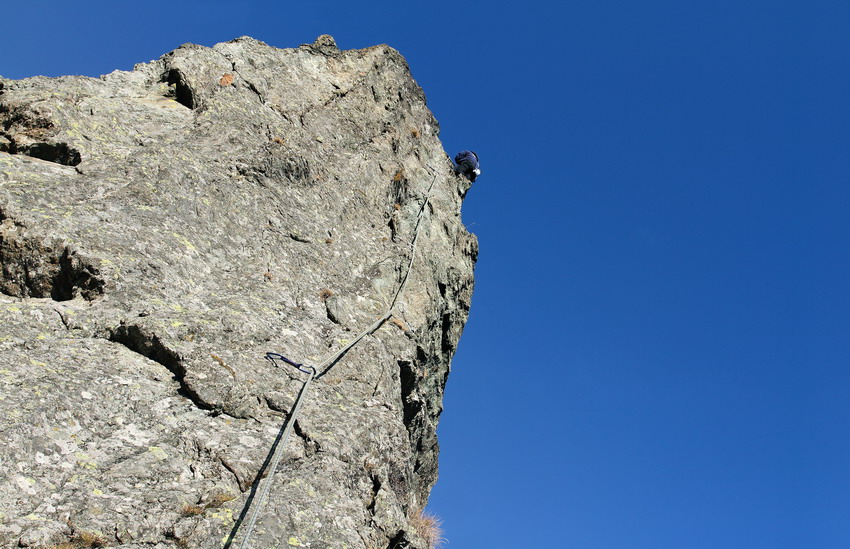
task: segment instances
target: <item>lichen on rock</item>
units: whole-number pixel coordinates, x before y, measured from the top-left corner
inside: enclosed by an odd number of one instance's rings
[[[407,269],[416,219],[426,200],[410,278],[390,321],[366,337],[313,383],[290,438],[251,546],[353,547],[426,547],[407,519],[423,507],[437,476],[437,423],[450,362],[469,311],[478,242],[462,225],[459,208],[470,183],[454,175],[438,138],[439,128],[401,54],[386,46],[344,51],[326,34],[310,45],[280,50],[245,36],[210,48],[187,44],[155,61],[99,77],[4,79],[0,88],[0,380],[0,460],[7,466],[0,478],[0,546],[48,547],[89,536],[110,547],[222,547],[233,534],[272,445],[304,381],[304,374],[263,359],[269,350],[316,365],[385,313]]]

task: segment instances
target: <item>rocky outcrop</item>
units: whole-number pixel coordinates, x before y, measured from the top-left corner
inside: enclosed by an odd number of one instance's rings
[[[437,477],[437,423],[450,362],[469,310],[477,243],[461,224],[460,207],[469,183],[453,175],[433,117],[402,56],[387,46],[341,52],[327,35],[310,45],[280,50],[246,37],[209,48],[187,44],[155,61],[104,76],[0,80],[0,433],[0,546],[220,547],[241,538],[236,527],[273,443],[306,377],[299,371],[263,359],[270,350],[309,364],[319,364],[386,312],[408,267],[416,218],[426,199],[410,279],[390,318],[313,381],[254,534],[252,547],[375,548],[425,547],[409,520],[422,508]]]

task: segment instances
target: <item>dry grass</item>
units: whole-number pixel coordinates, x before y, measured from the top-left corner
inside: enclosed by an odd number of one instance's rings
[[[429,549],[437,549],[443,545],[447,540],[443,537],[442,522],[436,515],[427,512],[422,509],[409,518],[409,522],[417,532],[422,539],[427,543]]]
[[[376,471],[378,467],[374,459],[369,456],[364,458],[363,465],[365,471],[370,475]]]
[[[281,145],[285,143],[285,140],[282,138],[278,137],[274,137],[272,140],[272,142],[276,143]]]
[[[197,505],[186,504],[182,508],[180,513],[184,516],[195,516],[200,515],[204,513],[204,508]]]
[[[393,209],[398,211],[399,210],[401,209],[401,205],[399,203],[395,203],[393,206]]]
[[[420,132],[417,128],[413,128],[410,132],[413,138],[419,138],[420,136]]]
[[[209,508],[219,508],[224,504],[236,498],[236,496],[228,493],[217,493],[211,497],[204,507]]]
[[[394,175],[393,177],[393,181],[396,182],[401,182],[405,177],[405,173],[404,168],[400,168]]]
[[[102,534],[94,531],[78,530],[70,520],[65,520],[71,530],[70,540],[46,546],[40,546],[39,549],[94,549],[107,546],[107,542]]]
[[[210,356],[218,363],[224,368],[228,370],[234,379],[238,379],[235,371],[232,367],[225,363],[223,359],[216,354],[210,353]]]
[[[106,541],[100,533],[88,531],[80,531],[71,542],[76,542],[78,547],[83,548],[97,548],[106,546]]]
[[[409,329],[406,323],[402,320],[394,316],[390,318],[391,322],[405,333],[408,333]]]
[[[229,73],[226,73],[220,78],[219,83],[222,87],[230,86],[233,82],[233,75]]]
[[[327,288],[323,288],[325,289],[320,290],[319,294],[318,294],[321,300],[325,301],[326,300],[330,297],[334,295],[333,291]]]

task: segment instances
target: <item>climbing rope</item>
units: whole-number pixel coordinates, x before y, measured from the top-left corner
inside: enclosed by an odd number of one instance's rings
[[[286,440],[297,418],[300,407],[309,386],[313,379],[318,379],[326,373],[350,350],[365,337],[377,331],[391,316],[406,286],[413,266],[421,221],[425,208],[429,201],[431,191],[437,179],[436,172],[418,212],[414,230],[414,234],[411,244],[411,252],[407,268],[398,289],[394,295],[386,312],[345,346],[330,355],[316,368],[295,362],[277,353],[267,353],[266,358],[273,362],[277,360],[288,364],[309,375],[305,381],[279,437],[272,450],[273,457],[269,466],[269,470],[265,483],[258,477],[257,482],[263,485],[253,509],[251,516],[246,526],[240,549],[247,549],[250,538],[260,512],[266,499],[282,455]],[[224,547],[228,547],[236,532],[237,525]],[[249,497],[244,513],[252,503]]]

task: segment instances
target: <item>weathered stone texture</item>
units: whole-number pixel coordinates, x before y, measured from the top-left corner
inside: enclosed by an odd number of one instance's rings
[[[263,360],[268,350],[317,365],[385,312],[407,268],[416,218],[432,180],[409,283],[392,318],[316,379],[288,442],[271,497],[255,532],[256,547],[424,547],[407,518],[424,505],[438,473],[436,427],[451,359],[469,310],[477,243],[460,222],[460,207],[469,183],[453,175],[437,135],[438,127],[402,56],[387,46],[341,52],[328,36],[296,49],[276,49],[246,37],[209,48],[187,44],[155,61],[100,77],[0,79],[0,463],[0,546],[46,547],[66,542],[128,547],[221,547],[230,534],[282,422],[304,381],[304,374]]]

